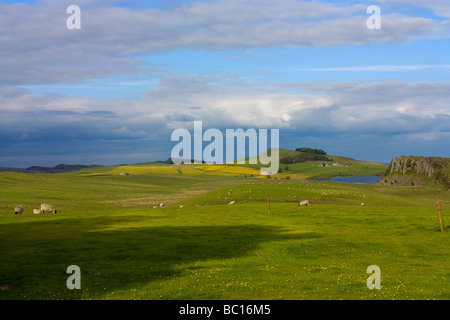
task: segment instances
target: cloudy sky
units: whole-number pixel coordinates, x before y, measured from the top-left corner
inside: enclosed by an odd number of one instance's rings
[[[330,154],[386,163],[398,155],[450,156],[450,0],[367,0],[353,1],[243,0],[186,1],[52,0],[24,1],[0,0],[0,166],[27,167],[32,165],[133,163],[167,159],[175,143],[170,140],[172,131],[177,128],[191,128],[195,120],[203,121],[203,128],[234,129],[259,128],[280,129],[280,148],[308,147],[324,149]],[[74,4],[81,8],[81,29],[67,29],[68,7]],[[381,8],[381,29],[369,29],[366,23],[371,14],[366,11],[371,4]]]

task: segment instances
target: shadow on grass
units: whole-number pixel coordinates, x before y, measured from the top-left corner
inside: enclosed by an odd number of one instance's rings
[[[12,233],[8,233],[9,238],[0,245],[0,252],[2,256],[0,263],[0,285],[15,283],[20,289],[0,293],[0,299],[77,299],[84,297],[98,299],[107,292],[139,287],[140,284],[163,280],[184,275],[191,263],[213,259],[227,259],[249,255],[263,243],[291,239],[303,239],[318,238],[319,234],[311,233],[291,234],[281,227],[253,225],[227,226],[167,226],[141,227],[122,229],[107,229],[108,225],[132,219],[136,221],[142,217],[88,218],[75,225],[60,219],[57,226],[51,223],[44,223],[41,228],[29,228],[29,223],[10,225],[17,229]],[[81,270],[82,290],[68,290],[65,282],[69,276],[66,272],[68,265],[78,265]]]

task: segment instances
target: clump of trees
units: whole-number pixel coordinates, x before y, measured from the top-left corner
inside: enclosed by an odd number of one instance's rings
[[[304,148],[296,148],[295,151],[300,152],[302,152],[314,154],[327,155],[327,154],[324,150],[318,149],[307,148],[303,147]]]
[[[287,156],[280,159],[280,163],[285,164],[289,164],[310,161],[332,161],[332,159],[331,159],[326,156],[328,154],[323,150],[319,149],[305,148],[295,148],[296,154]]]

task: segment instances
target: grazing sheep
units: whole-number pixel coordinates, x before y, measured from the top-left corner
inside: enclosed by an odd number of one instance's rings
[[[24,207],[21,205],[19,205],[15,207],[15,214],[22,214],[23,210],[24,212]]]
[[[33,209],[33,214],[39,214],[43,213],[43,211],[39,209]]]
[[[55,208],[54,207],[54,206],[47,204],[41,204],[40,209],[43,212],[41,213],[47,212],[51,212],[56,214],[57,212]]]
[[[230,202],[229,201],[229,205],[234,205],[235,204],[235,200],[234,200]]]
[[[361,202],[361,206],[365,206],[365,205],[364,201],[362,204]]]
[[[160,207],[163,208],[164,207],[164,203],[160,203]]]
[[[308,200],[304,200],[302,201],[297,205],[300,206],[309,206],[309,201]]]

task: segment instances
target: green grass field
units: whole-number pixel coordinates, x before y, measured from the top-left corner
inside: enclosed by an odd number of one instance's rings
[[[144,167],[127,176],[117,175],[125,168],[55,174],[0,173],[0,286],[11,286],[0,294],[0,299],[407,299],[450,299],[450,237],[448,232],[450,217],[450,192],[432,188],[316,182],[300,180],[246,178],[242,169],[220,174],[211,174],[211,170],[177,167],[171,171],[167,168],[160,174]],[[81,289],[68,290],[66,268],[75,264],[81,268]],[[369,265],[378,265],[381,271],[381,289],[368,290],[366,283],[369,274],[365,272]],[[57,214],[33,215],[32,210],[42,203],[52,203],[58,210]],[[440,232],[435,198],[440,196],[446,232]],[[22,215],[14,215],[14,207],[20,203],[26,208]],[[306,198],[312,203],[307,207],[297,207],[298,202]],[[271,211],[269,215],[266,200],[269,194]],[[156,208],[162,201],[165,208]],[[235,199],[236,205],[227,204]]]

